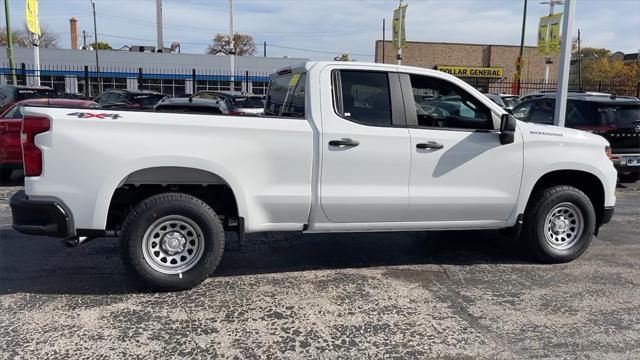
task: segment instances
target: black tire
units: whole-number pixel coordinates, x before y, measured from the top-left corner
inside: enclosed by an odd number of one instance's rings
[[[619,176],[620,181],[624,183],[633,183],[639,180],[640,180],[640,172],[635,172],[637,173],[619,173],[618,178]]]
[[[593,237],[596,223],[596,217],[593,205],[587,195],[575,187],[563,185],[559,185],[544,189],[535,195],[528,206],[524,216],[523,239],[529,250],[536,260],[545,263],[560,263],[572,261],[581,255],[588,247]],[[565,244],[557,243],[557,236],[550,232],[551,226],[547,224],[547,217],[553,211],[561,211],[562,205],[579,210],[582,221],[582,231],[571,239],[567,238]],[[570,222],[561,225],[570,227]],[[547,239],[555,238],[556,242]],[[563,249],[563,245],[569,246]]]
[[[127,266],[145,286],[153,290],[168,291],[186,290],[191,288],[205,280],[214,272],[220,261],[224,250],[225,243],[224,230],[220,220],[212,208],[196,197],[180,193],[166,193],[153,196],[141,202],[127,215],[122,227],[122,239],[123,259]],[[157,270],[158,263],[145,258],[144,241],[145,235],[159,221],[170,216],[175,216],[187,219],[195,226],[201,235],[195,234],[196,239],[204,238],[198,244],[201,254],[199,258],[194,258],[191,267],[180,273],[165,273]],[[152,256],[147,251],[147,257]]]
[[[9,182],[13,173],[14,168],[13,170],[12,168],[0,167],[0,181],[5,182]]]

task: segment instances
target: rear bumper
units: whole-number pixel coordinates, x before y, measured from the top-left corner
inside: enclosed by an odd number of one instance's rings
[[[19,191],[10,199],[10,206],[12,211],[13,223],[13,228],[17,231],[22,233],[31,235],[48,236],[60,238],[69,238],[75,236],[75,230],[73,224],[73,220],[70,212],[64,203],[58,199],[51,197],[34,199],[30,199],[24,191]]]
[[[627,157],[631,157],[640,158],[640,153],[613,153],[614,159],[612,160],[615,168],[619,171],[624,172],[640,172],[640,163],[634,166],[630,166],[627,161]]]

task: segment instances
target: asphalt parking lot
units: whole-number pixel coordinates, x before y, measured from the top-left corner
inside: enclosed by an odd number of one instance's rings
[[[194,290],[178,293],[144,293],[136,289],[120,261],[118,239],[99,239],[75,249],[62,247],[58,240],[20,235],[9,228],[8,196],[19,188],[0,186],[0,358],[88,357],[93,358],[153,357],[158,358],[211,357],[238,358],[510,358],[639,358],[640,348],[640,183],[619,186],[616,214],[581,259],[563,265],[538,265],[520,257],[516,245],[496,232],[347,234],[335,235],[263,234],[250,236],[242,251],[227,251],[216,274]]]

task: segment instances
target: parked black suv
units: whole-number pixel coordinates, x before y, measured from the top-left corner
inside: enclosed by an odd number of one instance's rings
[[[171,98],[167,97],[159,102],[155,107],[155,111],[164,112],[192,113],[201,114],[223,114],[216,100],[201,98]]]
[[[3,85],[1,85],[0,88],[0,115],[14,104],[22,100],[42,98],[58,98],[57,92],[51,88],[47,87]]]
[[[619,173],[620,179],[624,181],[637,181],[640,177],[640,102],[638,98],[588,93],[570,93],[568,97],[565,123],[566,127],[589,131],[602,136],[610,142],[612,151],[612,159]],[[547,93],[540,97],[524,101],[515,107],[513,111],[514,116],[519,120],[552,125],[554,121],[555,93]]]
[[[111,89],[105,91],[93,100],[100,104],[103,108],[122,109],[153,109],[157,103],[166,97],[164,94],[151,91],[135,91],[120,89]]]

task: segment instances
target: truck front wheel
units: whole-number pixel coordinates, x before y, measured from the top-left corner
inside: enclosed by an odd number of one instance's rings
[[[165,193],[153,196],[143,201],[129,213],[122,226],[123,256],[125,263],[145,285],[155,290],[172,291],[189,289],[205,280],[215,269],[219,263],[224,249],[224,229],[216,213],[204,202],[190,195],[179,193]]]
[[[546,263],[561,263],[573,260],[582,254],[587,248],[590,243],[594,233],[596,221],[596,217],[593,205],[587,195],[575,187],[563,185],[559,185],[544,189],[535,197],[525,213],[523,235],[525,241],[537,260]]]

